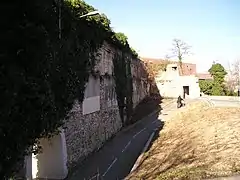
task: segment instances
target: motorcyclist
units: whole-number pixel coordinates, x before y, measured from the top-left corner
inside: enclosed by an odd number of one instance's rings
[[[177,107],[179,108],[183,106],[184,106],[184,101],[180,95],[179,95],[177,99]]]

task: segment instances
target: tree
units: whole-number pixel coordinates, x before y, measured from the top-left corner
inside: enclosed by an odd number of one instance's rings
[[[212,91],[211,94],[211,95],[220,96],[226,95],[227,89],[223,84],[219,84],[218,82],[213,81],[213,83],[211,91]]]
[[[232,66],[236,68],[229,68],[231,69],[228,77],[229,77],[227,81],[225,81],[225,77],[227,74],[227,73],[224,67],[219,63],[213,62],[213,63],[210,69],[208,70],[211,75],[213,76],[213,80],[201,80],[200,79],[199,84],[201,91],[202,92],[209,95],[214,95],[219,96],[223,95],[232,96],[236,95],[236,92],[234,92],[234,87],[236,87],[233,83],[232,78],[233,80],[234,75],[236,75],[239,67],[237,63],[234,63],[235,66]],[[236,80],[233,81],[236,82]]]
[[[240,83],[240,60],[236,60],[233,64],[233,74],[235,77],[237,82]]]
[[[226,89],[227,89],[224,83],[225,79],[224,81],[226,74],[227,76],[227,73],[224,67],[219,63],[213,63],[211,67],[208,71],[213,77],[213,82],[211,90],[211,95],[218,95],[216,96],[225,95],[226,93]]]
[[[203,94],[211,95],[212,94],[213,82],[212,80],[199,80],[199,85],[201,92],[205,93]]]
[[[237,68],[238,64],[237,61],[232,64],[228,63],[228,78],[226,80],[226,85],[229,90],[229,91],[233,91],[233,93],[235,89],[236,91],[236,87],[238,83],[239,79],[238,66]]]
[[[224,67],[219,63],[213,63],[213,64],[209,70],[207,71],[213,76],[214,82],[215,82],[219,84],[223,84],[225,77],[227,74],[227,73]]]
[[[173,39],[173,47],[171,51],[172,51],[172,57],[177,57],[178,61],[179,62],[181,71],[182,71],[182,62],[185,57],[186,56],[190,54],[190,50],[191,46],[190,46],[186,43],[183,41],[179,39]]]
[[[227,83],[228,87],[233,91],[236,90],[237,85],[238,86],[240,86],[240,60],[238,60],[234,61],[230,66],[229,64],[229,77]]]

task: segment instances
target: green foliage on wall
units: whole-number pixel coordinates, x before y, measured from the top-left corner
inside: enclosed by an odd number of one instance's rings
[[[123,43],[117,39],[115,34],[110,27],[110,22],[104,15],[84,18],[79,18],[79,16],[95,9],[82,1],[70,0],[62,1],[61,6],[55,0],[28,0],[23,6],[20,1],[11,1],[0,7],[1,12],[5,13],[1,35],[1,69],[0,74],[1,90],[1,94],[0,135],[2,144],[0,147],[0,179],[6,179],[11,176],[16,172],[20,166],[19,162],[23,159],[24,155],[36,151],[31,146],[37,143],[39,138],[45,137],[49,137],[53,134],[58,132],[58,127],[62,126],[72,105],[75,100],[83,102],[85,86],[89,75],[93,70],[98,58],[98,50],[106,40],[117,47],[121,51],[134,55],[127,42]],[[61,9],[61,29],[59,29],[59,9]],[[61,32],[61,38],[59,38],[59,32]]]
[[[123,33],[119,32],[120,33],[115,33],[114,37],[118,40],[120,41],[118,42],[120,42],[124,45],[125,45],[129,42],[126,40],[128,40],[127,36]]]
[[[127,55],[127,54],[123,52],[124,53],[116,53],[113,59],[113,61],[114,73],[113,73],[116,85],[115,88],[116,91],[118,104],[120,115],[122,122],[123,126],[132,123],[130,122],[133,108],[132,96],[133,94],[133,86],[130,63],[131,63],[130,59]]]

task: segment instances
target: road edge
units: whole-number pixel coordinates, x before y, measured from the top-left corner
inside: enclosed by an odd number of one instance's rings
[[[144,156],[144,154],[149,147],[151,142],[152,142],[153,137],[155,136],[156,130],[156,128],[153,133],[152,131],[152,133],[148,139],[142,150],[140,155],[135,162],[130,172],[130,173],[137,169],[141,163]]]
[[[212,100],[206,97],[203,97],[198,99],[205,101],[207,103],[209,103],[207,104],[211,107],[214,107],[216,105],[211,101]]]

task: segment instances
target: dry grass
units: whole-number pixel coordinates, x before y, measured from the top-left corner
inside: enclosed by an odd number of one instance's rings
[[[139,168],[127,177],[127,179],[147,179],[186,180],[202,179],[206,178],[231,175],[240,171],[240,108],[219,108],[209,107],[203,102],[194,103],[172,116],[170,120],[165,123],[164,129],[160,132],[160,136],[153,144],[149,151],[145,155],[143,162]]]

